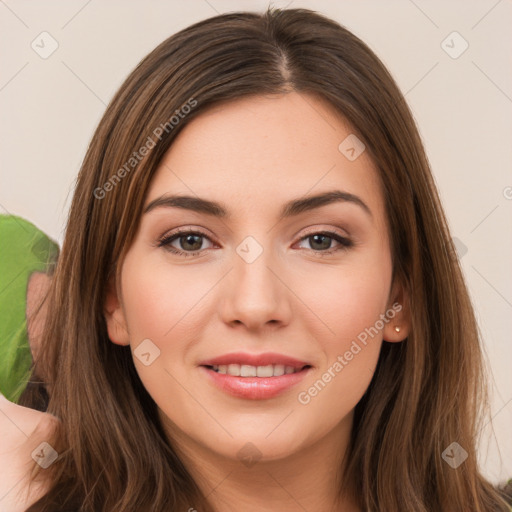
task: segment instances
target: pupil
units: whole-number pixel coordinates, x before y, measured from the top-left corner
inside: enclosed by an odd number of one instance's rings
[[[325,235],[320,235],[316,234],[318,235],[314,235],[311,237],[314,241],[316,243],[319,238],[323,239],[323,242],[327,242],[323,244],[323,245],[324,246],[319,248],[325,249],[329,249],[330,243],[330,237],[329,237]]]
[[[200,249],[202,244],[201,240],[201,236],[190,234],[192,235],[188,235],[181,237],[181,240],[185,240],[185,244],[181,244],[184,249],[186,248],[184,245],[188,244],[190,240],[196,239],[196,246],[194,247],[190,247],[187,249],[194,250],[198,250]],[[194,245],[194,241],[190,241],[191,245]],[[199,245],[197,245],[197,240],[199,240]]]

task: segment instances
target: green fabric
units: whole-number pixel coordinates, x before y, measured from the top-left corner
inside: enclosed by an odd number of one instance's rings
[[[0,215],[0,392],[10,401],[17,402],[29,379],[32,359],[27,333],[26,320],[26,303],[28,282],[32,272],[47,272],[50,266],[56,262],[59,250],[59,246],[31,223],[15,215]]]

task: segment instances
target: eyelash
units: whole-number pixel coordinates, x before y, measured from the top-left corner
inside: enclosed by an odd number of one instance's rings
[[[206,238],[211,241],[209,237],[204,232],[184,229],[175,232],[169,235],[165,235],[158,240],[157,246],[166,248],[164,249],[176,255],[187,257],[195,256],[205,251],[203,250],[192,252],[183,251],[170,245],[173,241],[187,235],[196,235]],[[338,234],[338,233],[327,231],[314,231],[303,236],[299,241],[300,242],[315,235],[322,235],[337,241],[340,245],[336,247],[322,251],[311,249],[314,253],[321,257],[328,256],[341,250],[346,250],[353,246],[354,244],[351,240]]]

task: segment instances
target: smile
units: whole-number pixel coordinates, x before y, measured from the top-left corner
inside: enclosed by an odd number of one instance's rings
[[[272,365],[260,366],[233,364],[227,365],[212,365],[212,370],[222,374],[225,374],[233,376],[248,377],[275,377],[295,373],[301,371],[302,368],[296,368],[292,366],[287,366],[278,364]]]
[[[258,366],[234,364],[201,366],[198,368],[203,371],[209,382],[222,391],[234,397],[252,400],[264,400],[276,397],[282,394],[298,384],[312,368],[309,364],[301,368],[276,364],[272,365]]]

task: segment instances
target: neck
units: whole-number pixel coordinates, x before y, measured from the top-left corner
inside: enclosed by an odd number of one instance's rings
[[[310,510],[317,512],[361,512],[351,498],[340,496],[339,485],[346,452],[349,443],[352,414],[329,432],[285,457],[273,460],[260,454],[254,445],[247,443],[235,458],[226,457],[195,441],[164,419],[165,426],[174,448],[203,493],[216,512],[231,512],[243,510],[245,512],[259,512],[270,508],[286,512]]]

